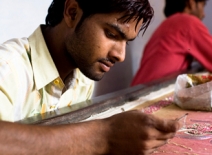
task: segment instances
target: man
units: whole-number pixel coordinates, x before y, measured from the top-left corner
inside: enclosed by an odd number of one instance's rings
[[[15,121],[59,108],[81,102],[90,98],[92,94],[94,86],[93,80],[100,80],[107,71],[117,62],[122,62],[125,57],[125,48],[127,41],[133,40],[141,30],[145,30],[152,18],[153,12],[147,0],[143,0],[137,5],[132,2],[127,1],[127,6],[122,2],[122,6],[118,6],[119,2],[113,1],[98,2],[96,1],[92,2],[76,1],[80,4],[72,4],[71,1],[64,1],[55,0],[49,8],[46,20],[46,25],[39,26],[32,35],[27,38],[16,39],[10,40],[1,45],[0,51],[1,65],[0,88],[0,95],[2,103],[0,110],[0,117],[2,120]],[[137,11],[129,5],[133,5],[139,7]],[[115,13],[113,17],[101,15]],[[126,12],[127,8],[132,10]]]
[[[156,30],[146,45],[144,49],[143,55],[141,61],[140,66],[131,84],[133,86],[138,84],[142,84],[146,83],[168,76],[172,74],[181,72],[190,69],[193,60],[198,61],[203,67],[209,71],[212,71],[212,56],[211,52],[212,42],[212,38],[208,30],[201,21],[204,16],[204,7],[206,3],[206,0],[166,0],[164,12],[167,18]]]
[[[123,61],[125,56],[125,48],[127,41],[133,40],[141,30],[145,31],[153,15],[153,11],[148,0],[104,0],[100,1],[96,0],[54,0],[49,9],[45,25],[40,26],[29,38],[11,40],[3,44],[0,51],[1,55],[1,118],[8,120],[18,119],[51,110],[57,107],[70,105],[81,100],[89,98],[93,88],[93,83],[89,78],[93,80],[100,80],[107,71],[117,62]],[[166,143],[167,139],[172,138],[177,130],[179,125],[176,120],[163,120],[150,115],[145,114],[139,111],[129,111],[104,119],[72,124],[55,126],[45,126],[23,125],[15,123],[4,122],[0,122],[0,154],[41,154],[45,155],[52,154],[91,155],[104,154],[117,155],[150,154],[158,147]]]

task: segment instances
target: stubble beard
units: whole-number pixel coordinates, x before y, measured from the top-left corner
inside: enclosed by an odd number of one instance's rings
[[[95,73],[95,64],[99,62],[98,61],[94,62],[89,61],[89,56],[87,56],[83,55],[83,56],[78,53],[82,52],[86,52],[89,51],[89,48],[86,48],[86,46],[82,46],[87,44],[81,40],[84,40],[80,37],[77,36],[81,36],[81,34],[76,32],[74,40],[73,38],[68,38],[66,41],[67,56],[68,56],[70,61],[77,67],[75,68],[79,68],[79,69],[84,75],[90,79],[95,81],[99,81],[103,78],[104,74],[103,72],[101,73]]]

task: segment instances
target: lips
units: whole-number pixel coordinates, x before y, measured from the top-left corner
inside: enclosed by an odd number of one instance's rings
[[[108,72],[110,69],[110,68],[115,64],[110,61],[100,61],[100,66],[102,71],[104,72]]]

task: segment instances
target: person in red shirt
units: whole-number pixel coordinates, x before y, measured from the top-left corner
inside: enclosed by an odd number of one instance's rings
[[[193,60],[197,60],[207,71],[212,71],[212,37],[209,32],[205,25],[201,21],[204,17],[204,7],[206,4],[206,0],[166,0],[164,11],[165,15],[167,19],[163,21],[153,34],[147,44],[146,44],[140,64],[140,66],[131,84],[132,86],[147,83],[168,76],[174,73],[186,70],[190,68]]]

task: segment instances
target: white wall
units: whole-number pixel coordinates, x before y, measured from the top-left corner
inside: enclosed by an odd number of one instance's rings
[[[39,24],[44,24],[46,15],[47,14],[47,10],[52,0],[0,0],[0,43],[12,38],[17,37],[27,37],[36,29]],[[144,36],[140,35],[137,39],[130,43],[126,50],[127,50],[125,62],[117,64],[112,68],[110,72],[106,74],[104,78],[100,82],[96,82],[96,88],[94,94],[94,96],[102,95],[103,94],[112,92],[129,87],[130,83],[138,68],[142,55],[142,51],[145,44],[148,40],[155,29],[165,18],[162,11],[164,6],[164,0],[150,0],[150,4],[151,3],[155,11],[155,15],[153,19]],[[212,24],[211,20],[212,8],[212,1],[209,0],[206,9],[206,17],[203,21],[209,29],[212,34]]]
[[[0,0],[0,43],[1,43],[9,39],[17,37],[26,37],[30,35],[37,27],[38,25],[42,23],[42,24],[45,23],[45,19],[47,12],[47,10],[52,0]]]
[[[212,17],[211,19],[212,11],[212,0],[208,0],[207,3],[206,7],[205,8],[205,12],[206,16],[203,20],[203,22],[208,28],[211,34],[212,34]]]

